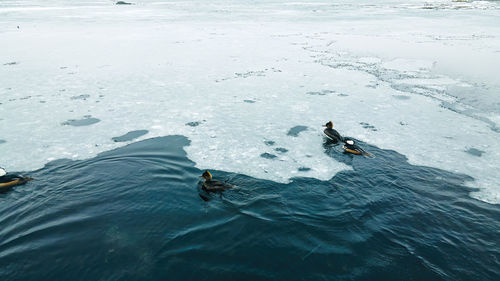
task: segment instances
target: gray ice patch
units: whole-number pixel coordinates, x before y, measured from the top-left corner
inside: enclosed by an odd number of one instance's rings
[[[326,95],[321,92],[308,92],[305,94],[310,95]]]
[[[412,97],[405,95],[392,95],[392,97],[393,97],[400,100],[408,100]]]
[[[309,128],[306,126],[299,126],[301,125],[293,127],[288,131],[287,135],[289,136],[298,137],[298,135],[302,132],[307,130]]]
[[[249,72],[241,73],[235,73],[235,76],[239,78],[246,78],[254,76],[266,76],[265,73],[265,71],[247,71]]]
[[[83,117],[85,118],[76,120],[77,119],[71,119],[66,121],[62,123],[62,125],[77,126],[87,126],[100,122],[100,119],[94,118],[90,116],[85,116]]]
[[[265,141],[264,143],[269,146],[271,146],[275,144],[275,141]]]
[[[146,130],[134,130],[136,131],[131,131],[121,136],[111,138],[115,142],[124,142],[133,140],[148,133],[150,131]]]
[[[288,149],[280,147],[276,148],[275,147],[275,151],[279,152],[284,153],[288,152]]]
[[[305,94],[310,95],[316,95],[323,96],[329,94],[336,93],[335,91],[329,90],[323,90],[321,91],[316,91],[308,92]]]
[[[376,131],[378,130],[374,127],[376,126],[370,125],[369,123],[363,122],[358,123],[361,125],[362,125],[363,128],[373,130],[371,131]]]
[[[74,100],[87,100],[85,99],[90,98],[90,95],[86,94],[81,94],[83,95],[74,96],[69,99]]]
[[[260,157],[268,159],[274,159],[278,156],[268,153],[262,153],[260,156]]]
[[[483,153],[485,153],[484,151],[474,148],[469,148],[469,149],[465,151],[465,152],[474,156],[481,157]]]
[[[194,122],[189,122],[184,125],[188,126],[195,127],[201,124],[201,122],[199,121],[192,121]]]

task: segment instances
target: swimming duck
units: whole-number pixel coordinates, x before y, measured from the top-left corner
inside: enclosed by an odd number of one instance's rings
[[[212,177],[211,173],[207,170],[200,176],[206,180],[202,183],[202,187],[205,191],[210,192],[223,191],[227,189],[232,188],[233,186],[227,183],[215,180],[212,179]]]
[[[0,190],[7,189],[11,187],[24,184],[29,181],[33,179],[31,178],[13,174],[8,175],[4,168],[0,168]]]
[[[334,142],[336,143],[340,141],[344,141],[344,139],[337,131],[333,129],[333,124],[330,120],[329,122],[322,126],[327,128],[324,130],[324,134],[330,139]]]
[[[349,153],[357,155],[361,155],[371,157],[375,157],[371,154],[365,151],[357,145],[355,144],[354,140],[346,139],[344,144],[343,147],[345,153]]]

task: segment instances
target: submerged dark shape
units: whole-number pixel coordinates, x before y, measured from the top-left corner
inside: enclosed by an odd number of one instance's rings
[[[208,192],[212,192],[223,191],[229,189],[233,187],[232,185],[225,182],[222,182],[217,180],[213,180],[212,177],[211,173],[207,170],[200,176],[206,180],[202,183],[202,189]]]
[[[118,1],[117,3],[116,1],[116,5],[131,5],[133,4],[128,2],[122,1]]]
[[[333,129],[333,123],[330,121],[324,125],[323,126],[327,128],[324,130],[324,134],[331,140],[335,143],[339,142],[340,141],[344,141],[344,139],[337,131]]]

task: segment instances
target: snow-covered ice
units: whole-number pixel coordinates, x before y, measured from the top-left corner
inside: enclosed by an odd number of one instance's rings
[[[11,1],[0,1],[0,164],[10,170],[30,170],[39,168],[49,161],[60,158],[83,159],[127,143],[112,140],[133,131],[148,130],[135,140],[173,134],[185,135],[192,141],[186,152],[199,168],[219,169],[282,182],[300,175],[325,180],[350,167],[326,155],[322,146],[321,125],[331,120],[342,134],[406,155],[412,164],[429,166],[469,175],[475,179],[469,186],[480,188],[472,196],[491,203],[500,203],[500,141],[500,84],[497,78],[500,62],[500,5],[493,1],[337,1],[132,1],[136,5],[118,6],[112,1]],[[296,135],[287,134],[295,126],[307,128]]]

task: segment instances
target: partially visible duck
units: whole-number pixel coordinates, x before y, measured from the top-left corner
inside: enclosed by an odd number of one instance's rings
[[[11,187],[24,184],[29,181],[33,179],[32,178],[14,174],[7,174],[7,173],[4,168],[0,168],[0,191],[4,190],[8,190]]]

